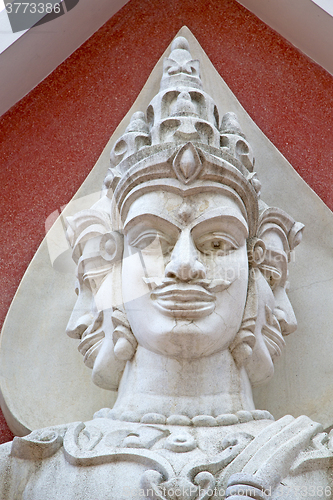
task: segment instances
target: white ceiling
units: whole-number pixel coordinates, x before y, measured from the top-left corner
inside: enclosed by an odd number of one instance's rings
[[[304,53],[333,75],[333,16],[327,12],[333,12],[332,8],[333,0],[236,0],[240,3],[271,27]]]
[[[0,116],[4,113],[37,85],[95,32],[122,7],[130,0],[80,0],[76,6],[70,11],[49,23],[34,27],[25,32],[12,34],[6,12],[0,12],[0,50],[7,46],[0,55],[0,73],[1,77],[0,94]]]
[[[1,77],[0,94],[0,116],[31,90],[50,73],[96,31],[129,0],[81,0],[71,11],[47,24],[32,28],[26,32],[12,35],[5,11],[0,12],[0,46],[3,50],[0,56],[0,73]],[[333,0],[237,0],[243,5],[333,75],[333,17],[322,9],[331,4]]]

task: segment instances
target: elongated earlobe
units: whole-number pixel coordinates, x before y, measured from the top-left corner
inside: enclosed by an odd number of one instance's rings
[[[258,296],[256,282],[258,278],[258,273],[261,272],[257,269],[250,269],[249,275],[248,294],[241,326],[234,340],[230,346],[229,349],[234,359],[236,364],[239,368],[244,365],[246,361],[252,354],[252,350],[256,342],[256,338],[254,333],[258,312]]]
[[[260,239],[255,237],[248,240],[248,257],[249,265],[253,268],[257,267],[258,266],[264,261],[266,252],[266,247],[264,241]]]
[[[119,307],[114,310],[112,316],[112,321],[114,328],[113,334],[114,352],[115,356],[120,360],[124,361],[131,360],[135,353],[138,344],[136,339],[132,332],[125,312]]]

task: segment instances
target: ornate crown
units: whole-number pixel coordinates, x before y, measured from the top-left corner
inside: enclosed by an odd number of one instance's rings
[[[218,109],[212,98],[202,89],[199,68],[199,61],[192,59],[187,40],[182,37],[177,37],[172,44],[170,56],[164,60],[163,71],[159,93],[152,99],[145,114],[141,112],[134,113],[125,132],[116,142],[111,152],[111,165],[105,180],[105,185],[114,201],[113,220],[117,220],[117,213],[123,218],[133,200],[144,192],[151,190],[177,190],[192,192],[213,188],[231,191],[238,199],[249,225],[250,237],[256,233],[258,217],[258,197],[260,189],[260,183],[253,171],[254,159],[252,150],[242,131],[234,113],[225,113],[220,124]],[[119,218],[116,227],[122,227]]]

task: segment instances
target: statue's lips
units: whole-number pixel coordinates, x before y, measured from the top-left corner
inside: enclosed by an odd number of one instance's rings
[[[143,281],[148,285],[151,290],[150,298],[152,299],[153,304],[162,314],[176,318],[182,318],[191,320],[206,316],[213,312],[215,307],[216,293],[224,291],[230,286],[232,282],[225,279],[218,278],[214,279],[194,279],[189,282],[176,281],[172,278],[150,277],[143,277]]]
[[[202,286],[192,285],[178,284],[166,286],[159,290],[155,289],[151,294],[151,298],[155,307],[156,307],[164,314],[169,316],[190,319],[194,319],[211,314],[215,307],[215,302],[216,296],[201,287]]]

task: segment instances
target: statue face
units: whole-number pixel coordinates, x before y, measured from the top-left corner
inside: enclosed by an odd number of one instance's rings
[[[284,248],[286,237],[279,227],[272,225],[271,229],[264,231],[261,235],[266,247],[265,259],[260,268],[261,272],[258,276],[256,285],[258,297],[258,312],[255,329],[256,343],[253,349],[251,358],[246,361],[246,368],[252,385],[258,385],[270,379],[274,373],[273,361],[280,355],[285,345],[284,336],[295,331],[297,327],[297,323],[294,311],[287,295],[288,258]]]
[[[132,203],[124,225],[125,242],[122,283],[125,308],[132,330],[139,343],[145,348],[164,355],[190,358],[208,355],[227,348],[234,338],[241,324],[247,294],[248,276],[248,263],[246,241],[248,234],[247,224],[238,203],[232,194],[216,193],[201,193],[184,197],[171,192],[152,192],[143,195]]]
[[[265,262],[268,266],[264,270],[264,274],[273,292],[275,302],[274,309],[274,313],[279,323],[282,334],[287,335],[294,332],[297,327],[297,323],[293,308],[288,297],[287,292],[289,284],[288,279],[288,260],[283,243],[285,237],[279,230],[273,229],[262,234],[262,238],[266,246],[266,253]]]

